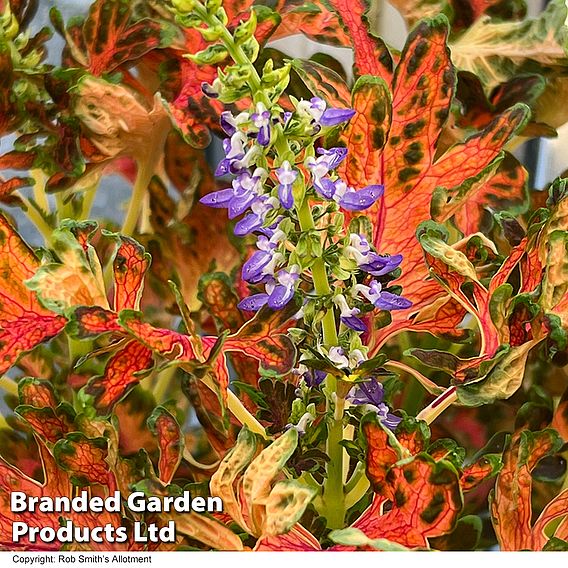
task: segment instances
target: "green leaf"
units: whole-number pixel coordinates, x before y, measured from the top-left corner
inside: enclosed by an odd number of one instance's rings
[[[568,43],[568,28],[566,24],[568,16],[568,9],[564,0],[552,0],[544,11],[538,17],[518,22],[494,21],[486,17],[480,18],[453,42],[450,45],[453,61],[459,69],[472,72],[480,78],[484,89],[488,95],[496,86],[509,80],[523,70],[543,74],[552,67],[568,65],[567,47]]]
[[[369,547],[376,550],[389,551],[408,551],[408,548],[395,542],[382,538],[372,539],[368,537],[360,530],[356,528],[351,527],[345,529],[335,530],[330,533],[329,538],[335,543],[346,546]]]

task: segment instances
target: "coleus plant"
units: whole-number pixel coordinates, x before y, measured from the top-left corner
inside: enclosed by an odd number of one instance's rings
[[[565,360],[567,346],[568,186],[562,178],[551,184],[546,207],[527,197],[527,172],[510,152],[522,137],[551,134],[565,119],[542,111],[548,96],[564,87],[566,6],[554,1],[536,20],[526,20],[521,3],[395,3],[412,29],[400,54],[373,33],[366,2],[263,3],[179,0],[169,3],[96,0],[83,19],[66,22],[55,8],[50,21],[66,41],[60,69],[43,63],[46,29],[31,39],[26,31],[35,3],[0,1],[1,134],[17,134],[12,150],[3,155],[2,202],[28,217],[45,241],[34,251],[17,231],[9,208],[0,213],[0,384],[7,393],[0,448],[0,547],[12,549],[9,493],[17,488],[35,496],[67,495],[86,486],[95,495],[141,490],[150,495],[175,495],[183,489],[223,499],[223,514],[112,514],[103,522],[118,528],[139,521],[177,524],[177,542],[151,549],[314,550],[503,549],[559,550],[567,548],[564,443],[568,441]],[[265,43],[299,31],[319,42],[353,47],[352,82],[331,59],[288,60]],[[97,193],[109,191],[107,174],[120,174],[133,188],[122,226],[90,215]],[[223,159],[211,171],[202,151],[214,136],[222,138]],[[31,526],[60,526],[60,516],[46,513],[25,518]],[[81,526],[98,527],[101,518],[81,515],[69,519]],[[53,542],[47,548],[95,549],[93,544]],[[146,546],[129,540],[122,548],[139,551]]]

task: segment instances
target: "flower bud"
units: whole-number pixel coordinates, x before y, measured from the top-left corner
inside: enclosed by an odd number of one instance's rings
[[[189,13],[193,11],[195,7],[195,0],[172,0],[172,4],[175,9],[180,13],[185,14]]]
[[[239,24],[235,30],[233,35],[235,42],[239,45],[245,41],[253,37],[256,30],[257,22],[256,12],[253,10],[251,10],[249,20],[244,21]]]
[[[229,55],[225,47],[219,44],[217,44],[208,47],[208,48],[195,54],[185,54],[184,57],[198,64],[213,65],[224,61]]]

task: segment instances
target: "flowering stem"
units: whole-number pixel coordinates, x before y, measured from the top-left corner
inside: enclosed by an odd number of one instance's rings
[[[343,439],[343,419],[344,399],[336,398],[334,416],[330,420],[326,445],[326,452],[330,459],[327,465],[327,475],[324,484],[323,496],[324,514],[327,520],[329,529],[343,528],[345,513],[345,499],[343,483],[343,459],[344,449],[340,443]],[[312,268],[312,277],[316,294],[320,296],[329,296],[331,292],[324,260],[320,257],[315,259]],[[338,344],[338,340],[335,319],[334,309],[330,308],[326,312],[322,321],[324,347],[329,348]],[[298,216],[301,230],[305,232],[315,229],[315,227],[308,199],[305,197],[298,211]],[[329,374],[326,378],[327,391],[331,394],[337,394],[337,383],[336,378]],[[328,397],[327,404],[327,411],[331,414],[331,401]]]
[[[336,378],[328,374],[326,384],[328,393],[327,406],[328,416],[332,411],[332,403],[335,402],[335,410],[330,422],[327,443],[327,453],[330,459],[327,465],[327,475],[324,487],[323,498],[325,513],[329,528],[343,528],[345,510],[343,480],[343,456],[344,450],[340,443],[343,439],[343,414],[344,400],[336,397],[337,383]],[[262,90],[260,77],[254,66],[240,45],[237,44],[229,31],[216,16],[209,14],[201,2],[195,2],[194,11],[206,24],[221,30],[220,38],[234,62],[248,68],[249,73],[248,82],[254,101],[261,102],[270,110],[272,103],[266,93]],[[324,258],[317,257],[311,267],[313,283],[316,294],[322,298],[331,294]],[[327,349],[338,344],[334,307],[326,310],[322,323],[323,343]],[[315,227],[308,198],[304,198],[297,210],[300,227],[303,232],[313,231]],[[284,158],[290,151],[280,125],[275,125],[275,134],[274,145],[280,159]],[[233,396],[229,391],[229,406]],[[336,400],[332,400],[335,394]]]

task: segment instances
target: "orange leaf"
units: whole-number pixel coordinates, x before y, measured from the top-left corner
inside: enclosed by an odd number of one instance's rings
[[[85,393],[93,397],[95,408],[102,414],[110,413],[115,404],[125,397],[127,393],[139,383],[141,374],[151,368],[153,364],[152,351],[136,340],[131,340],[107,361],[103,375],[90,379],[84,389]]]
[[[61,14],[57,11],[52,14],[53,23],[66,38],[71,47],[71,53],[78,63],[86,68],[94,75],[98,76],[113,70],[125,62],[134,60],[154,49],[160,47],[162,41],[163,25],[157,21],[146,18],[135,20],[129,3],[124,0],[98,0],[91,5],[87,16],[80,26],[75,25],[64,31]]]
[[[378,422],[375,416],[371,413],[368,413],[362,423],[361,427],[367,442],[366,465],[366,473],[373,486],[374,491],[390,498],[390,488],[385,482],[389,468],[397,462],[401,457],[397,451],[389,444],[388,435],[386,431]]]
[[[413,301],[413,308],[393,312],[391,325],[373,332],[371,339],[372,350],[377,349],[391,333],[404,329],[414,329],[409,316],[439,300],[445,295],[437,283],[428,279],[428,270],[424,265],[422,251],[414,233],[421,222],[430,218],[430,207],[434,190],[441,185],[451,191],[480,174],[498,157],[505,143],[525,121],[528,110],[523,104],[513,107],[497,118],[482,131],[438,156],[438,140],[450,109],[454,94],[455,74],[446,43],[448,26],[444,15],[420,22],[411,32],[394,73],[392,88],[392,112],[372,114],[373,102],[385,102],[360,95],[356,84],[352,105],[356,113],[342,139],[351,156],[340,167],[340,175],[356,188],[375,183],[383,183],[385,187],[384,197],[369,211],[374,223],[373,241],[379,252],[393,254],[403,253],[402,274],[396,283],[402,285],[404,296]],[[371,149],[378,139],[374,134],[378,127],[379,132],[388,131],[383,150],[360,151],[361,144]],[[451,318],[442,327],[447,336],[448,323],[457,321]],[[373,92],[367,89],[365,94],[373,96]],[[387,120],[392,115],[390,130]],[[428,326],[435,332],[435,326]]]
[[[139,309],[140,299],[142,293],[145,274],[150,264],[151,259],[149,255],[140,244],[133,239],[123,236],[119,236],[120,244],[113,261],[114,278],[115,282],[114,297],[114,308],[117,312],[123,309]]]
[[[447,461],[436,462],[425,454],[420,454],[411,461],[398,466],[394,466],[389,470],[386,481],[390,486],[393,499],[392,509],[382,513],[382,503],[380,497],[375,498],[374,504],[352,526],[361,529],[370,539],[382,538],[390,540],[411,548],[420,547],[428,547],[428,538],[440,536],[449,532],[453,529],[462,506],[462,497],[459,485],[457,472]]]
[[[320,551],[321,547],[317,539],[307,530],[301,525],[297,524],[286,534],[261,538],[257,543],[254,549],[256,551],[278,552],[281,551]]]
[[[90,438],[79,432],[72,432],[56,443],[53,450],[54,456],[59,466],[70,475],[70,479],[75,485],[84,486],[92,483],[108,486],[114,492],[116,485],[114,475],[109,469],[109,465],[106,460],[108,453],[108,440],[102,437]]]
[[[366,0],[330,0],[330,4],[334,8],[344,26],[347,35],[354,49],[354,70],[356,75],[373,75],[386,79],[390,79],[392,72],[392,58],[383,41],[371,33],[367,16],[368,6]]]
[[[159,478],[166,485],[170,484],[181,461],[183,453],[184,439],[179,425],[174,416],[163,407],[159,406],[154,411],[147,421],[148,426],[152,433],[157,436],[160,455],[158,464]]]
[[[540,549],[544,545],[542,531],[544,520],[534,525],[538,534],[534,534],[531,524],[532,510],[531,498],[532,486],[532,479],[531,472],[541,459],[558,451],[563,444],[555,431],[549,429],[538,432],[523,431],[514,436],[504,454],[503,461],[503,468],[498,477],[495,489],[490,504],[492,521],[501,549],[505,551],[528,550]]]
[[[63,329],[65,322],[64,318],[45,309],[39,302],[35,293],[27,288],[23,282],[32,277],[39,266],[39,261],[7,220],[3,213],[0,213],[0,373],[3,373],[13,365],[21,354],[32,349],[37,345],[54,337]]]

